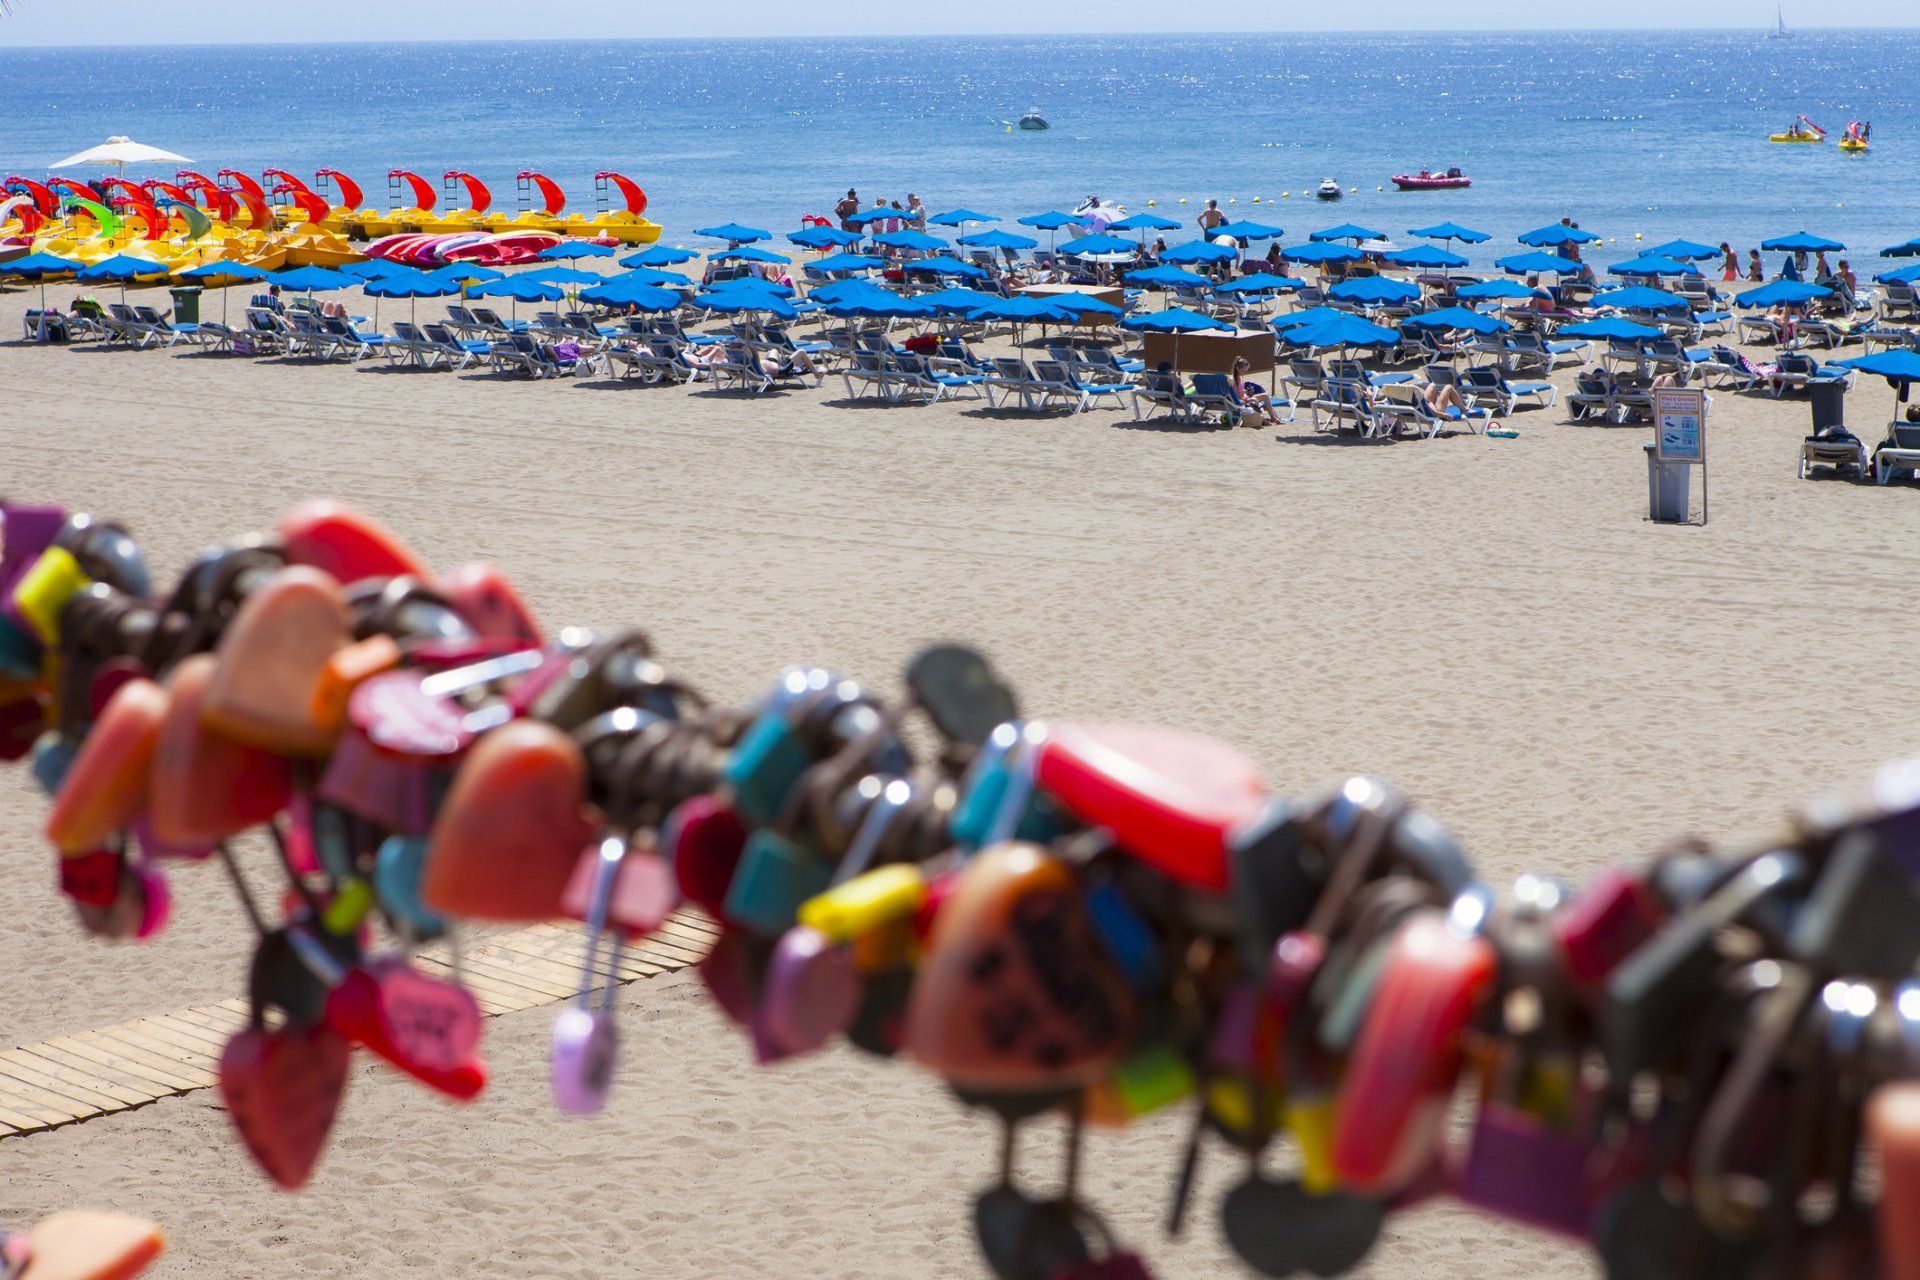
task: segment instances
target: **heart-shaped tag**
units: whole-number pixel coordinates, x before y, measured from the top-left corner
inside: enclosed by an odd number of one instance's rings
[[[531,611],[515,588],[500,570],[491,564],[475,562],[458,566],[441,576],[436,585],[440,591],[480,636],[509,642],[522,647],[538,647],[542,642],[540,629]]]
[[[758,1014],[758,1031],[782,1054],[793,1055],[814,1052],[848,1029],[860,1008],[862,983],[849,947],[835,944],[817,930],[800,924],[788,930],[774,947],[761,992]]]
[[[47,839],[64,853],[83,853],[106,842],[114,833],[129,825],[146,806],[152,760],[168,704],[167,694],[151,680],[137,679],[125,683],[108,703],[87,734],[57,794],[45,828]]]
[[[341,503],[329,500],[310,500],[295,504],[281,521],[280,531],[289,564],[315,567],[331,575],[338,583],[350,585],[364,579],[410,576],[426,581],[432,576],[429,569],[401,541],[374,520]]]
[[[713,796],[700,795],[691,798],[674,807],[662,829],[661,850],[671,863],[682,895],[715,918],[721,917],[726,897],[744,850],[747,833],[732,808]]]
[[[656,931],[680,902],[680,892],[672,869],[658,853],[638,848],[629,850],[622,858],[607,905],[606,924],[617,926],[637,935]],[[587,921],[600,856],[598,846],[591,845],[582,851],[562,898],[566,916]]]
[[[1092,1084],[1111,1072],[1128,1046],[1136,1017],[1132,995],[1099,949],[1070,868],[1037,846],[1010,842],[984,850],[967,865],[934,921],[906,1015],[904,1046],[914,1057],[958,1086],[986,1090],[1039,1090]]]
[[[596,1114],[604,1108],[618,1056],[618,1033],[610,1013],[571,1005],[556,1018],[551,1041],[551,1077],[556,1105],[562,1110],[575,1115]]]
[[[432,835],[425,882],[424,903],[434,911],[473,918],[508,921],[543,921],[565,914],[563,895],[593,826],[584,807],[585,762],[575,741],[552,726],[533,719],[510,722],[482,737],[466,755],[445,798]]]
[[[216,663],[206,694],[202,717],[208,728],[246,744],[297,757],[317,757],[329,754],[339,733],[315,717],[315,695],[332,654],[352,642],[350,614],[337,582],[317,569],[293,566],[280,570],[248,597],[228,624],[215,651]]]
[[[1050,723],[1039,755],[1038,780],[1042,788],[1088,825],[1107,828],[1127,852],[1181,882],[1217,893],[1228,888],[1228,840],[1232,831],[1258,814],[1266,793],[1256,765],[1240,751],[1216,739],[1184,731],[1129,725]]]
[[[305,1185],[323,1149],[346,1086],[351,1050],[346,1040],[324,1023],[310,1027],[250,1028],[235,1034],[227,1043],[219,1064],[219,1085],[229,1113],[250,1155],[277,1185],[292,1191]]]
[[[167,676],[169,704],[152,759],[150,804],[154,834],[165,843],[186,845],[223,840],[273,817],[287,806],[292,792],[291,767],[283,756],[235,741],[205,728],[202,714],[217,661],[211,654],[199,654],[180,662]]]
[[[463,987],[426,976],[401,959],[393,956],[354,969],[327,995],[326,1023],[353,1043],[359,1044],[410,1076],[459,1101],[469,1101],[485,1088],[487,1068],[472,1054],[480,1033],[478,1004]]]
[[[108,1211],[85,1210],[54,1213],[24,1233],[26,1264],[16,1280],[129,1280],[143,1271],[165,1248],[165,1235],[157,1225],[143,1219]]]

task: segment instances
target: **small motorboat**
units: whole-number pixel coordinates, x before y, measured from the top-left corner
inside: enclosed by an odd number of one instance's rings
[[[1423,167],[1417,174],[1395,174],[1391,180],[1400,190],[1426,190],[1463,188],[1470,187],[1472,180],[1457,167],[1453,167],[1439,173]]]
[[[1343,191],[1340,185],[1336,180],[1329,178],[1324,180],[1315,190],[1315,196],[1324,201],[1332,201],[1342,199]]]
[[[1018,128],[1024,131],[1045,131],[1051,128],[1050,124],[1037,107],[1033,107],[1018,120]]]

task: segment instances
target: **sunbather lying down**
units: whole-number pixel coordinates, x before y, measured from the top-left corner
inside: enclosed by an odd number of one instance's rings
[[[817,372],[815,364],[806,353],[795,351],[780,359],[742,347],[710,346],[688,348],[683,351],[683,358],[688,365],[700,368],[729,364],[732,359],[743,355],[759,372],[771,377],[810,376]]]

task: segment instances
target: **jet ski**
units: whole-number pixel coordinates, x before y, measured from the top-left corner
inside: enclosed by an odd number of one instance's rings
[[[1334,201],[1342,198],[1343,190],[1338,182],[1328,177],[1315,190],[1315,196],[1324,201]]]

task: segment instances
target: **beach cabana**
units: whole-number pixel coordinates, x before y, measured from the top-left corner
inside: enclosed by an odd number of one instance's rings
[[[1383,240],[1387,237],[1383,232],[1355,224],[1342,224],[1311,233],[1308,241],[1316,243],[1330,243],[1350,240],[1357,244],[1367,241]]]
[[[1524,233],[1517,237],[1517,242],[1530,247],[1545,248],[1592,243],[1599,241],[1601,237],[1582,228],[1556,223]]]
[[[697,252],[677,247],[656,245],[620,259],[620,265],[629,268],[654,268],[669,267],[693,261],[700,256]]]
[[[764,229],[749,227],[736,223],[726,223],[717,226],[696,230],[695,234],[705,237],[722,240],[732,245],[748,244],[772,238],[772,233]]]
[[[1448,270],[1467,267],[1469,261],[1465,256],[1433,245],[1423,245],[1391,251],[1382,255],[1382,261],[1392,265],[1416,268]]]
[[[843,248],[857,243],[862,238],[859,234],[831,226],[823,227],[806,227],[787,236],[789,242],[800,247],[820,251],[836,248]]]
[[[1760,247],[1763,251],[1795,253],[1840,252],[1847,248],[1842,242],[1803,231],[1761,241]]]
[[[540,259],[550,261],[561,261],[614,256],[618,252],[615,246],[596,243],[590,240],[570,239],[559,244],[553,245],[538,251],[535,256]]]
[[[1444,222],[1432,226],[1409,230],[1408,234],[1428,239],[1447,241],[1451,240],[1466,243],[1484,243],[1492,237],[1487,233],[1449,222]]]
[[[1579,262],[1554,254],[1542,252],[1514,255],[1497,260],[1496,265],[1507,272],[1517,275],[1542,274],[1568,274],[1577,273],[1583,268]]]
[[[1164,264],[1203,263],[1222,263],[1236,260],[1239,255],[1238,250],[1231,246],[1217,244],[1203,240],[1194,240],[1172,246],[1159,255],[1159,261]]]

